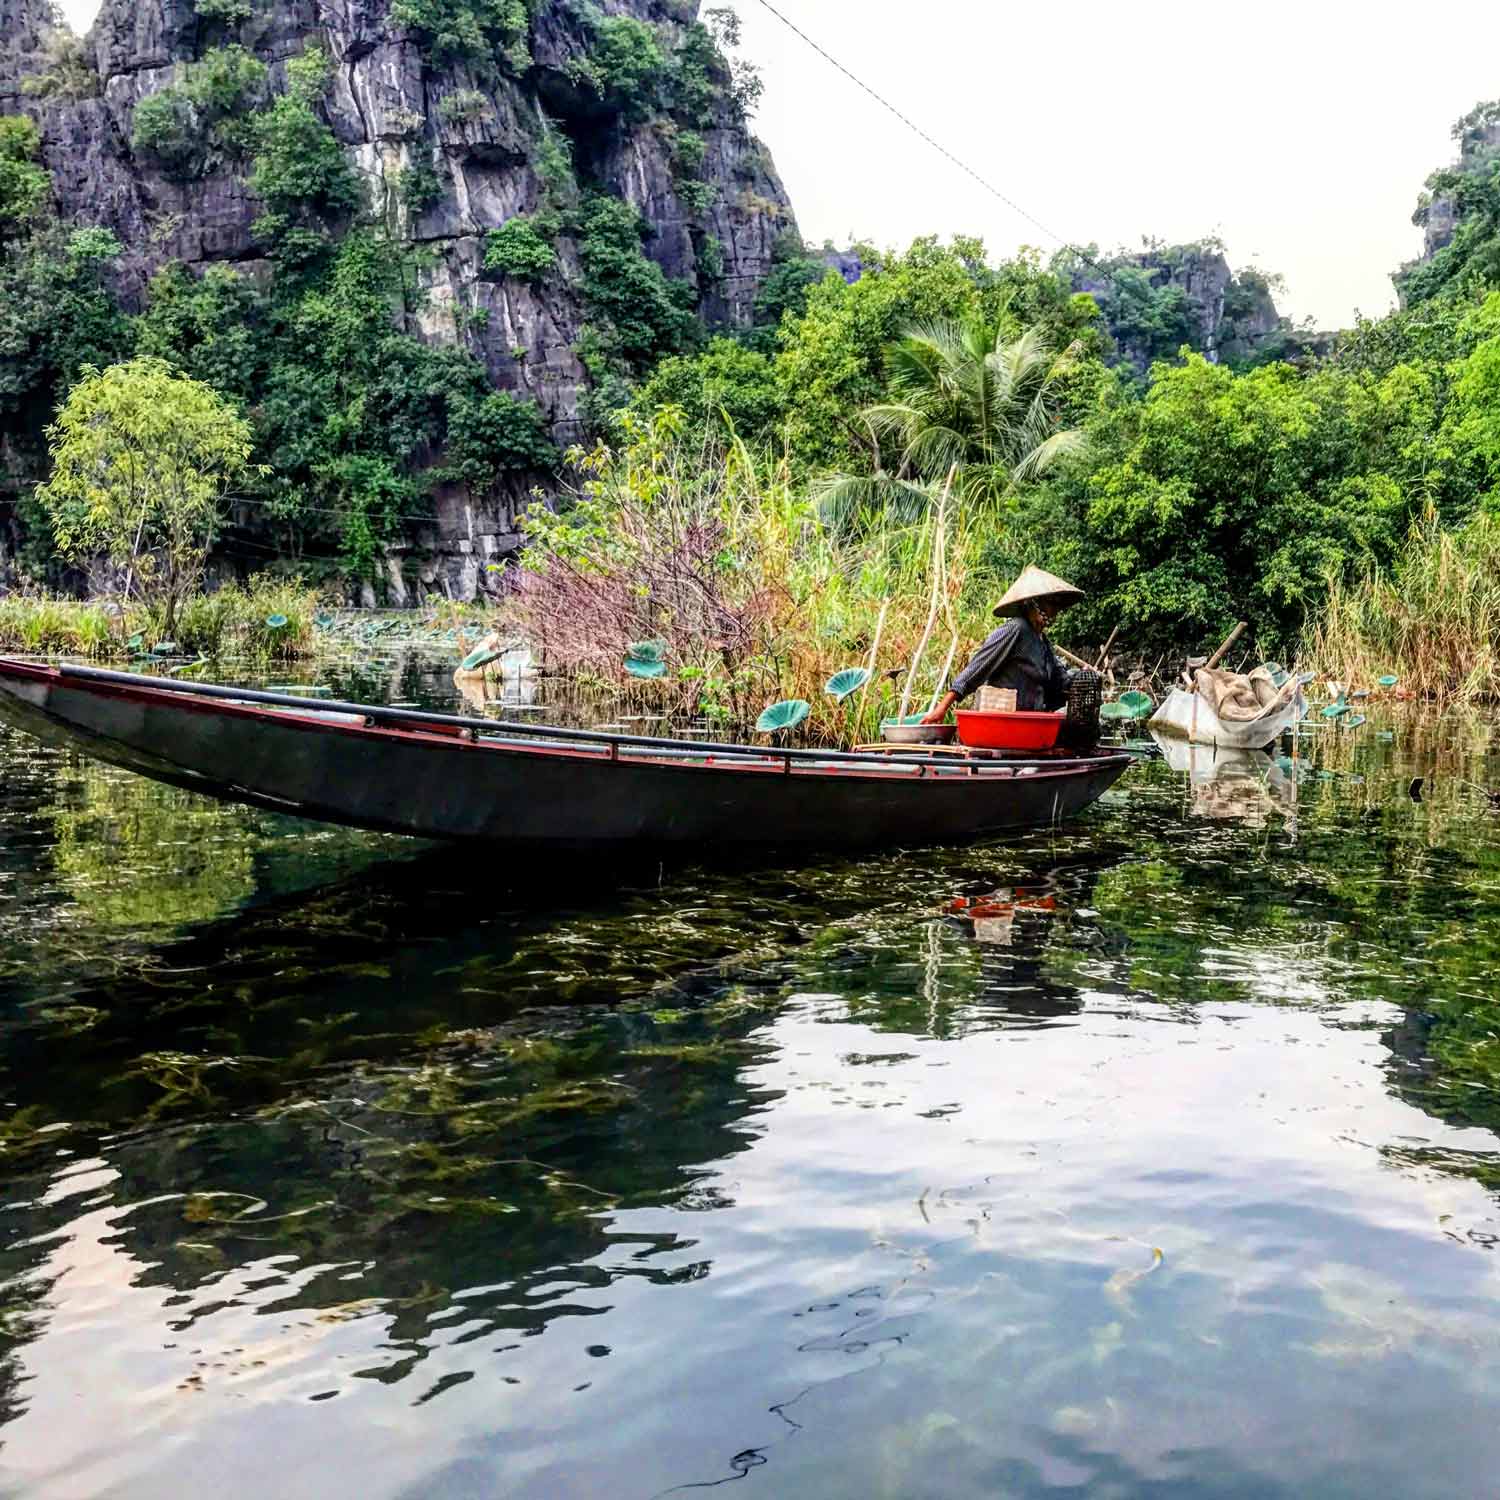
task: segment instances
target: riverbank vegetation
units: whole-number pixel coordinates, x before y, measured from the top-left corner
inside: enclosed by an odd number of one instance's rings
[[[1459,121],[1460,164],[1433,177],[1417,218],[1451,217],[1452,239],[1399,277],[1404,309],[1334,337],[1264,327],[1273,279],[1251,268],[1230,281],[1221,320],[1208,328],[1176,275],[1219,247],[1155,247],[1136,259],[1078,251],[994,260],[978,240],[922,238],[901,254],[864,246],[834,258],[783,236],[746,327],[709,330],[689,286],[663,273],[636,210],[578,174],[567,139],[544,120],[536,165],[547,201],[488,236],[481,274],[525,282],[570,275],[591,317],[575,351],[590,377],[580,414],[590,433],[572,456],[554,448],[536,405],[495,389],[483,364],[453,341],[436,340],[409,221],[430,194],[412,177],[405,210],[373,204],[328,124],[329,60],[314,47],[290,61],[283,84],[238,46],[210,50],[135,115],[136,148],[174,173],[236,163],[265,212],[255,225],[266,273],[159,268],[132,309],[115,295],[127,253],[109,229],[56,222],[31,122],[0,121],[0,408],[11,462],[50,431],[46,468],[16,490],[23,565],[32,581],[76,587],[61,560],[109,557],[120,595],[158,579],[165,636],[181,635],[205,549],[231,541],[307,582],[383,583],[383,555],[428,525],[436,495],[543,489],[557,508],[533,508],[508,610],[561,670],[626,680],[631,645],[659,641],[682,704],[713,715],[773,692],[816,699],[826,668],[910,669],[918,640],[971,647],[988,622],[985,604],[1026,561],[1069,577],[1089,595],[1058,626],[1064,645],[1117,640],[1144,670],[1210,645],[1246,619],[1246,656],[1323,665],[1344,675],[1398,672],[1424,692],[1481,696],[1496,692],[1496,615],[1484,583],[1500,472],[1500,268],[1495,248],[1496,105]],[[680,114],[693,69],[667,58],[641,23],[607,21],[590,86],[621,120],[647,95]],[[149,420],[189,411],[207,446],[186,456],[172,505],[153,499],[131,527],[142,485],[127,455],[154,447]],[[412,24],[439,49],[516,44],[524,17],[469,34],[414,6]],[[706,148],[689,117],[674,118],[674,147],[686,183]],[[124,476],[107,500],[89,478],[104,462]],[[921,662],[910,697],[921,701],[941,660]],[[110,459],[99,418],[108,400],[117,431]],[[859,700],[889,708],[884,687]]]

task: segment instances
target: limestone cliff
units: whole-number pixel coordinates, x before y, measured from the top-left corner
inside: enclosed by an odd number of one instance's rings
[[[131,143],[141,101],[181,81],[185,67],[213,48],[237,43],[269,68],[271,90],[284,88],[288,62],[315,44],[334,61],[334,77],[320,108],[366,186],[368,216],[427,251],[423,303],[408,329],[426,340],[460,344],[482,360],[495,387],[535,400],[560,445],[583,435],[580,407],[589,382],[577,348],[586,322],[576,246],[562,233],[553,269],[533,280],[488,274],[484,268],[486,236],[518,215],[535,213],[549,198],[543,156],[548,135],[562,136],[579,181],[635,206],[651,228],[644,253],[696,291],[698,313],[709,326],[746,323],[777,239],[797,226],[768,152],[750,133],[717,57],[720,87],[705,91],[693,129],[693,162],[685,173],[679,145],[684,127],[668,113],[608,110],[590,85],[590,52],[601,19],[627,17],[649,25],[668,57],[697,19],[698,0],[535,0],[520,62],[502,69],[449,60],[392,16],[392,0],[265,0],[236,5],[190,0],[108,0],[83,46],[84,80],[47,95],[19,84],[45,70],[49,9],[44,0],[0,0],[0,113],[25,111],[38,120],[62,218],[111,229],[127,249],[116,273],[125,303],[138,306],[152,272],[174,259],[196,269],[220,261],[261,279],[271,271],[251,230],[264,208],[248,187],[245,161],[211,156],[192,173],[177,173]],[[438,493],[436,534],[423,538],[437,558],[428,585],[468,597],[484,580],[484,562],[515,545],[514,496],[476,507],[469,496]],[[414,207],[400,188],[416,172],[433,184]]]
[[[1216,242],[1174,246],[1151,245],[1141,252],[1069,262],[1073,288],[1094,295],[1121,359],[1143,374],[1154,360],[1174,358],[1184,344],[1213,361],[1244,363],[1282,352],[1293,335],[1289,322],[1278,313],[1269,279],[1252,269],[1235,274]]]

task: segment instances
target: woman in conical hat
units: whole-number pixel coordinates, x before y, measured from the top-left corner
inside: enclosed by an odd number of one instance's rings
[[[941,723],[955,704],[983,686],[1015,689],[1018,711],[1043,711],[1059,708],[1067,701],[1068,677],[1046,637],[1046,629],[1061,610],[1083,596],[1083,591],[1038,567],[1028,566],[1005,594],[993,613],[1006,622],[990,635],[951,682],[949,691],[923,722]]]

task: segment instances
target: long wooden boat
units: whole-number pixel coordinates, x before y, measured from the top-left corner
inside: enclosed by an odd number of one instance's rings
[[[995,760],[878,755],[648,738],[341,702],[86,668],[0,659],[0,719],[153,779],[218,798],[327,822],[435,839],[488,841],[520,845],[733,845],[866,846],[949,841],[1060,822],[1094,802],[1132,762],[1120,753]]]

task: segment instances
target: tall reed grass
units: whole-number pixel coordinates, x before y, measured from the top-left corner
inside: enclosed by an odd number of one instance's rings
[[[1373,570],[1353,586],[1333,581],[1325,606],[1306,631],[1303,655],[1323,672],[1351,685],[1371,685],[1383,675],[1394,674],[1412,694],[1442,702],[1500,701],[1500,519],[1481,513],[1460,529],[1447,532],[1431,521],[1413,534],[1391,573]]]
[[[586,476],[574,504],[558,516],[536,508],[525,520],[530,543],[514,588],[503,607],[505,625],[525,637],[550,669],[610,691],[621,705],[744,727],[772,700],[801,697],[813,706],[807,734],[824,742],[849,743],[877,739],[880,719],[896,713],[921,640],[931,641],[911,677],[908,712],[924,711],[943,685],[945,663],[956,662],[993,627],[990,609],[1008,581],[995,576],[986,541],[999,519],[988,510],[932,507],[915,522],[867,513],[852,527],[833,526],[775,457],[753,453],[738,440],[708,452],[682,443],[670,407],[629,429],[625,446],[573,455]],[[668,673],[656,681],[635,681],[623,669],[633,643],[660,642]],[[831,676],[850,666],[871,668],[870,685],[839,704],[824,691]]]
[[[312,654],[318,601],[313,591],[282,581],[255,579],[246,587],[231,586],[181,602],[172,638],[179,654],[213,657],[235,655],[263,661],[288,660]],[[164,640],[165,606],[132,604],[124,607],[20,593],[0,598],[0,651],[23,654],[75,656],[98,660],[125,660]]]

